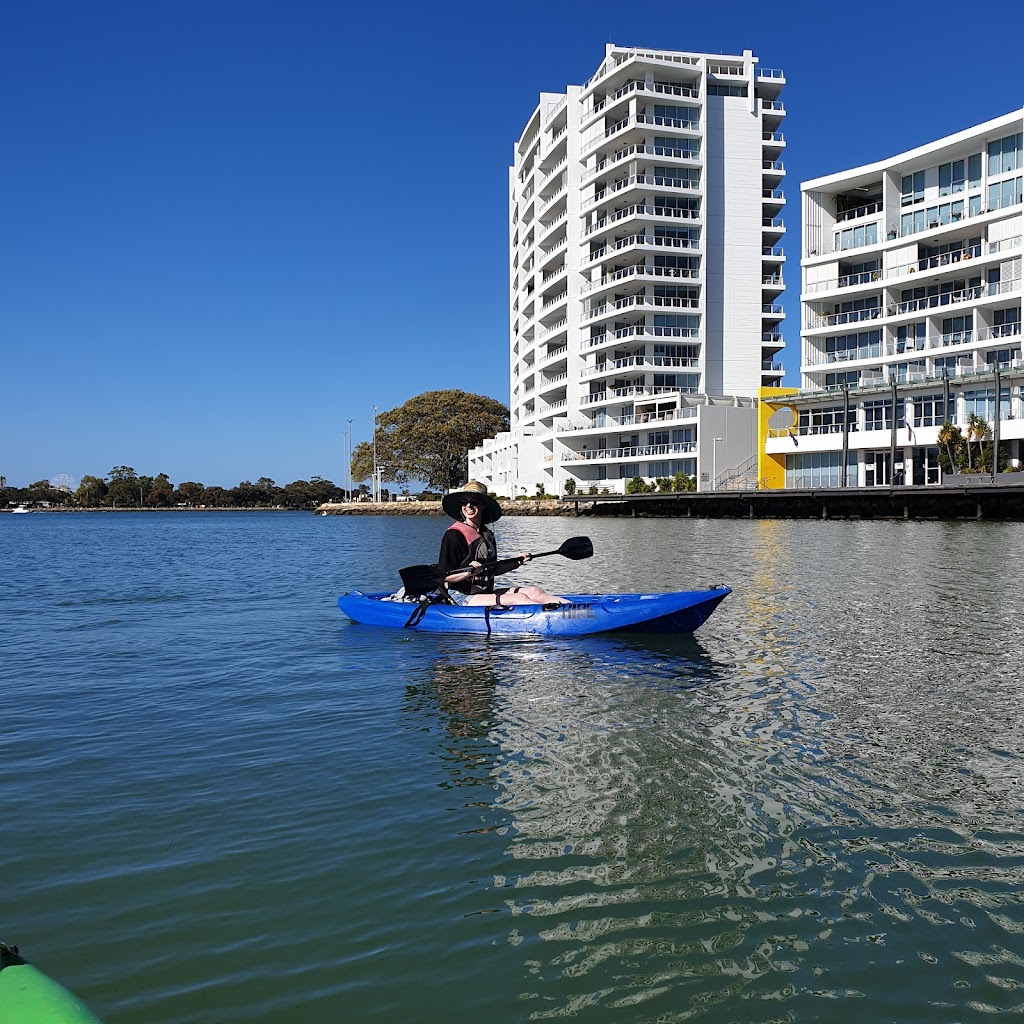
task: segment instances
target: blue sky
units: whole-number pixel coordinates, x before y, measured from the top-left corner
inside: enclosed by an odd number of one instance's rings
[[[16,487],[59,474],[107,473],[114,465],[225,486],[266,475],[281,483],[317,474],[344,482],[343,438],[350,417],[355,442],[372,436],[372,404],[386,410],[427,389],[459,388],[508,401],[506,188],[513,143],[541,93],[587,80],[603,57],[605,43],[729,53],[752,49],[763,65],[785,70],[787,197],[786,383],[798,382],[799,182],[885,157],[1023,106],[1019,56],[1024,14],[1011,4],[983,12],[908,1],[891,9],[841,5],[556,3],[531,7],[470,3],[360,5],[314,0],[11,0],[0,13],[0,374],[3,389],[0,471]],[[529,10],[534,21],[504,16],[504,10]]]

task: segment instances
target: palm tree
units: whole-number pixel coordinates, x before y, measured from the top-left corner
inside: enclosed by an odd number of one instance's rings
[[[979,470],[982,459],[983,445],[988,436],[989,428],[988,420],[973,412],[969,414],[966,434],[969,470],[973,471],[971,455],[973,442],[978,442],[978,452]]]
[[[955,472],[958,468],[958,458],[962,442],[962,435],[960,429],[948,420],[942,424],[937,437],[938,443],[944,447],[947,459],[949,472]]]

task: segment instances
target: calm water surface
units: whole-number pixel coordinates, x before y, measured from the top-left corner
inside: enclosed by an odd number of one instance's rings
[[[1020,729],[1024,616],[1015,566],[1024,559],[1024,527],[1018,524],[509,519],[498,526],[503,549],[550,549],[577,532],[591,535],[598,554],[587,563],[548,558],[519,575],[558,590],[664,590],[727,582],[735,591],[694,638],[494,641],[385,632],[347,622],[334,603],[344,589],[398,585],[395,566],[434,560],[444,521],[234,513],[114,514],[0,516],[0,646],[5,684],[0,725],[4,867],[0,884],[0,932],[115,1024],[229,1021],[517,1022],[569,1018],[588,1022],[757,1021],[971,1021],[1024,1012],[1024,730]]]

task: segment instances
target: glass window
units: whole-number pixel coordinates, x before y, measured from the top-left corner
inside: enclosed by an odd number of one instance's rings
[[[842,452],[815,452],[788,455],[786,459],[786,488],[843,487]],[[850,486],[855,486],[857,479],[857,461],[856,452],[848,452],[846,482]]]
[[[1017,133],[992,142],[988,145],[989,172],[990,176],[1012,171],[1024,166],[1024,133]]]
[[[978,153],[968,157],[967,165],[968,167],[968,188],[979,188],[981,183],[982,159],[982,155]]]
[[[927,395],[917,395],[914,399],[914,418],[913,427],[940,426],[945,420],[945,402],[942,394],[931,394]]]

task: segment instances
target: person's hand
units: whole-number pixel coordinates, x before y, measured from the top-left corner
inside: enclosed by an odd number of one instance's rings
[[[532,557],[532,553],[525,553],[519,552],[518,557],[522,563],[529,561]]]
[[[481,562],[474,560],[469,563],[469,567],[475,571],[479,571],[483,567]]]

